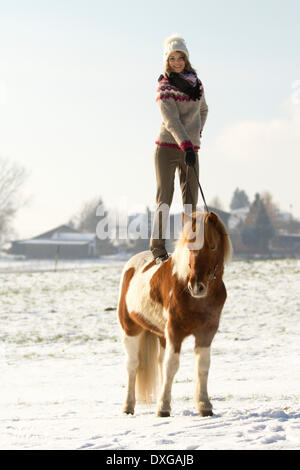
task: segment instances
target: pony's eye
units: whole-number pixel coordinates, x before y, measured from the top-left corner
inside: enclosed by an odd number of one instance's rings
[[[214,245],[209,248],[213,251],[216,249],[216,246]]]

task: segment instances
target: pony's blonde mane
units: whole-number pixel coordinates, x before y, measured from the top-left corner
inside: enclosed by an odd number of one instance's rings
[[[221,236],[222,241],[223,245],[224,263],[227,264],[231,261],[233,252],[231,241],[224,223],[221,219],[216,213],[212,212],[211,212],[207,214],[207,219],[211,213],[212,214],[217,218],[217,220],[216,229]]]
[[[181,247],[186,244],[191,244],[195,242],[197,243],[197,247],[193,249],[199,249],[203,246],[204,240],[204,229],[205,213],[199,211],[187,215],[183,214],[183,227],[181,235],[176,244],[176,248],[177,247],[183,248]]]

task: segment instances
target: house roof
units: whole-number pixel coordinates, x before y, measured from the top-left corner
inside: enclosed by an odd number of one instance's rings
[[[23,245],[33,245],[37,246],[48,245],[60,246],[67,245],[77,246],[81,246],[89,244],[92,240],[74,240],[44,239],[27,239],[29,240],[25,240],[14,242]]]
[[[25,245],[85,245],[95,241],[96,235],[95,233],[82,233],[75,229],[67,225],[61,225],[49,231],[43,233],[30,239],[20,240],[14,241],[14,243]]]
[[[53,230],[48,231],[34,237],[33,236],[34,239],[41,238],[51,238],[54,233],[80,233],[79,231],[72,227],[68,225],[61,225],[57,227],[52,229]]]

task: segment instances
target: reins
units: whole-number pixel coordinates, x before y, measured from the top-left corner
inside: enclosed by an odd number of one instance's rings
[[[209,212],[208,208],[204,195],[199,179],[196,171],[195,166],[191,167],[193,168],[197,181],[201,194],[204,204],[205,209],[208,213]]]
[[[206,212],[209,212],[208,208],[203,191],[197,174],[195,166],[193,165],[192,167],[194,171],[195,176],[197,181],[204,204],[204,205]],[[187,164],[186,171],[186,186],[185,201],[185,203],[187,199],[188,181],[188,177],[189,167]]]

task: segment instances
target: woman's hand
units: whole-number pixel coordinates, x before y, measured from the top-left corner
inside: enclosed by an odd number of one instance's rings
[[[190,148],[186,149],[185,159],[185,163],[189,166],[193,167],[195,165],[196,161],[196,154],[193,148]]]

